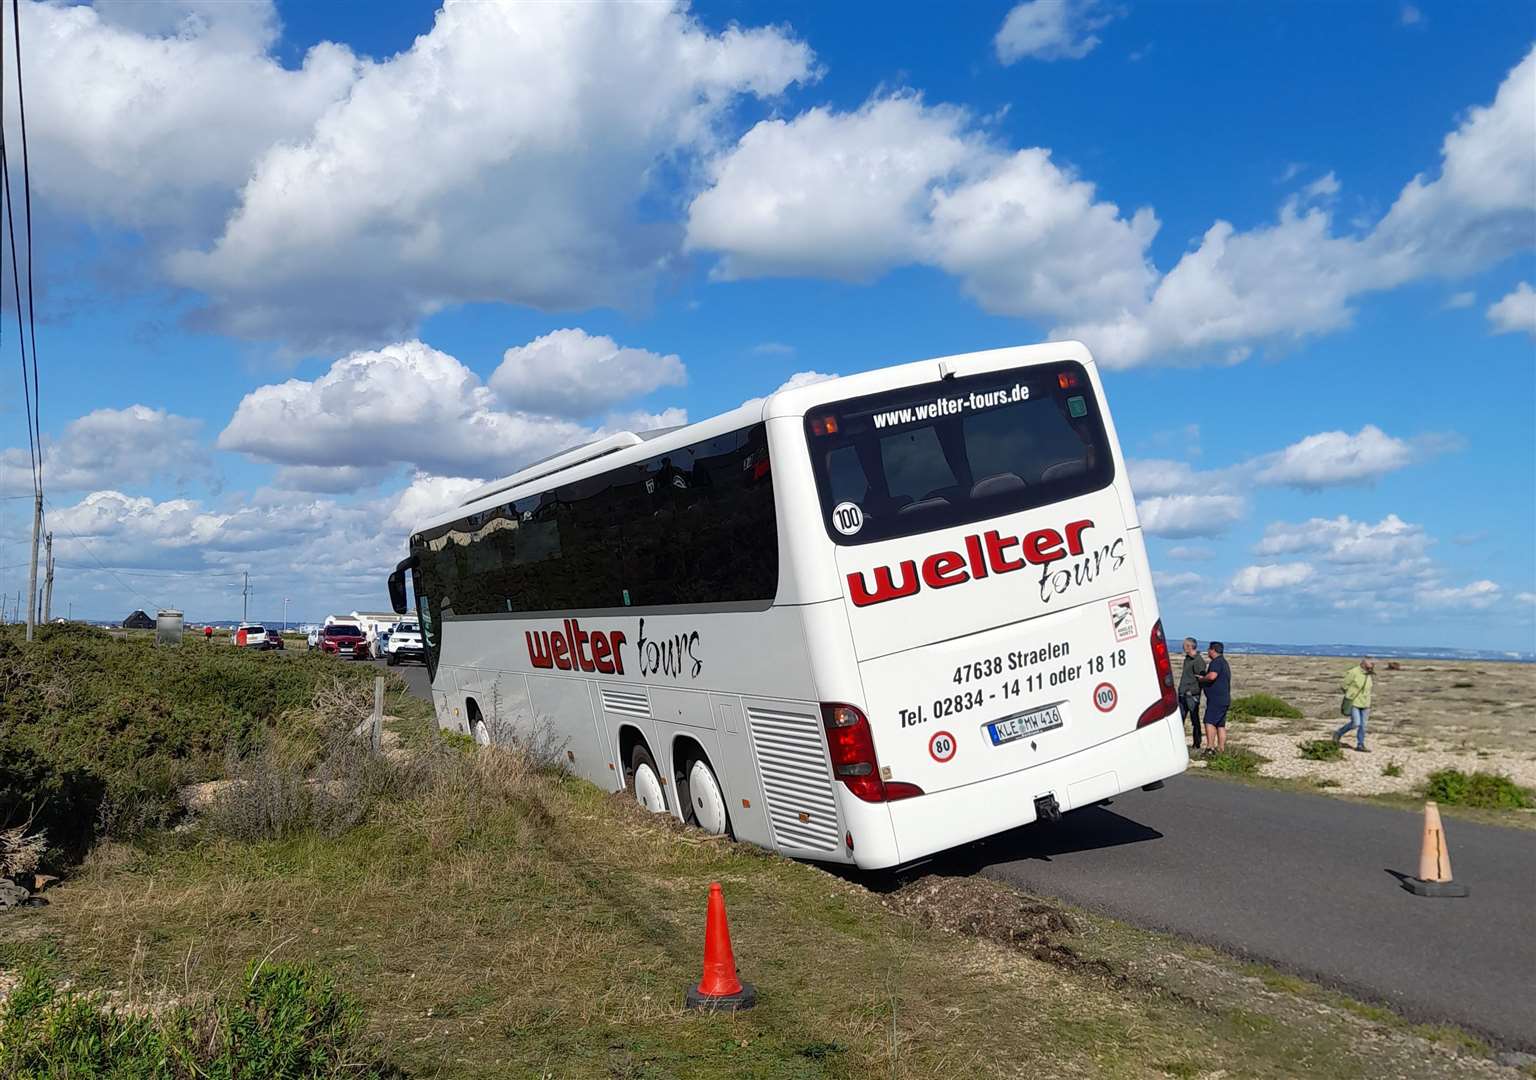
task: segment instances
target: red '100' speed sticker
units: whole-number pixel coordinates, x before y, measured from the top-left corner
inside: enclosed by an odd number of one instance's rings
[[[947,762],[953,758],[957,749],[954,737],[950,732],[941,731],[934,734],[929,743],[929,753],[938,762],[943,763]]]
[[[1100,684],[1095,688],[1093,698],[1095,706],[1102,712],[1108,713],[1114,708],[1117,702],[1117,692],[1111,684],[1105,682]]]

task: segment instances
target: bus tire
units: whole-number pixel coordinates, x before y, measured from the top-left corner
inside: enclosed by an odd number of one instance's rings
[[[469,732],[478,746],[490,746],[493,742],[491,732],[477,705],[471,702],[467,706],[469,725]]]
[[[690,822],[711,835],[730,835],[730,823],[724,795],[718,780],[708,762],[700,756],[690,763],[686,773],[689,804],[687,816]]]
[[[649,750],[643,745],[636,745],[632,751],[629,787],[639,805],[654,813],[667,813],[665,793],[661,781],[661,774]]]

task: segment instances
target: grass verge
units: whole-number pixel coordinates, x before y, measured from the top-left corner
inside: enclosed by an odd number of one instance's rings
[[[820,870],[689,830],[509,752],[442,749],[433,782],[376,801],[362,824],[333,835],[311,824],[271,839],[237,840],[204,825],[99,848],[76,879],[52,891],[53,906],[16,915],[18,929],[0,948],[0,967],[38,966],[78,990],[173,1007],[237,995],[253,956],[324,973],[368,1015],[361,1043],[415,1077],[634,1077],[737,1078],[1243,1075],[1396,1076],[1427,1052],[1408,1035],[1361,1039],[1359,1019],[1342,1014],[1298,1023],[1294,1006],[1248,995],[1180,996],[1130,973],[1096,945],[1108,932],[1136,941],[1142,932],[1065,912],[982,879],[957,879],[902,903]],[[740,1015],[698,1015],[682,1009],[683,991],[698,975],[708,882],[724,884],[739,970],[760,989],[759,1008]],[[1438,1074],[1455,1075],[1473,1063],[1437,1050]],[[431,735],[404,722],[400,740],[430,744]]]

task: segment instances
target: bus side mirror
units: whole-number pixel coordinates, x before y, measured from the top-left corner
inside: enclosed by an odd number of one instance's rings
[[[418,565],[418,558],[414,554],[400,562],[389,576],[388,581],[388,589],[393,611],[402,616],[408,612],[406,596],[405,577],[406,571],[413,569]]]

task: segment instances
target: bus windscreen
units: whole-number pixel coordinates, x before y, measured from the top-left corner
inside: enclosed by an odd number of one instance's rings
[[[839,544],[861,544],[959,525],[1056,502],[1101,489],[1114,479],[1113,459],[1090,380],[1081,364],[1066,363],[938,381],[816,407],[806,415],[805,428],[828,535]]]

